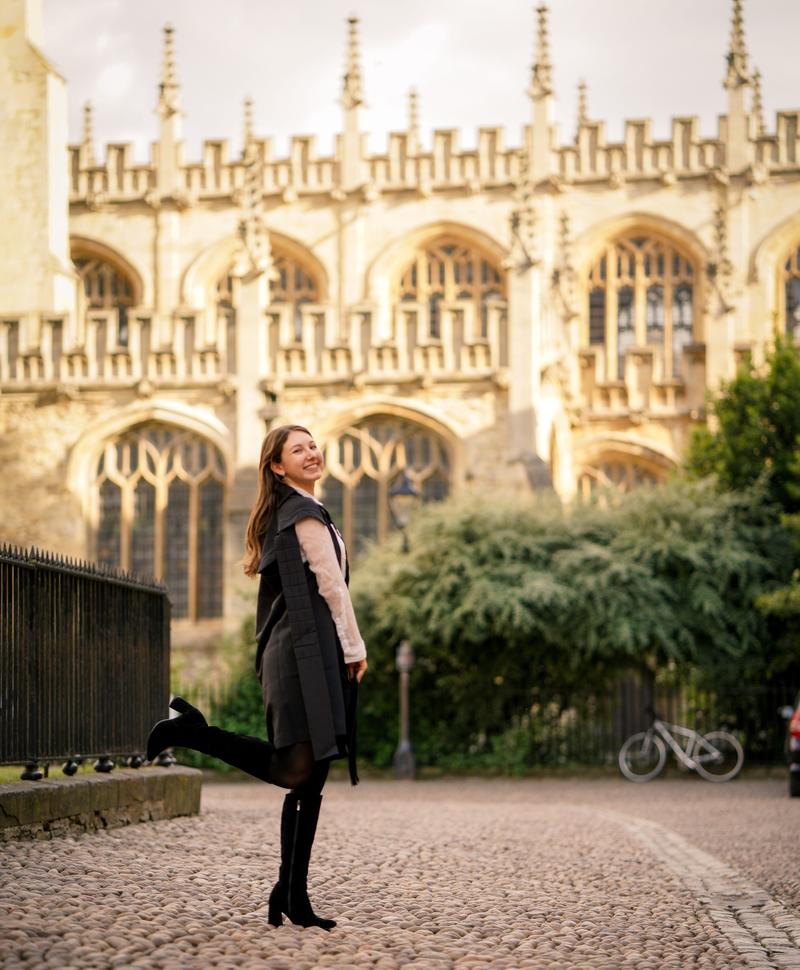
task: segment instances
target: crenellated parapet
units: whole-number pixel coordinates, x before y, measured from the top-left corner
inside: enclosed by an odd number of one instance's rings
[[[472,192],[482,187],[512,186],[519,177],[521,149],[504,147],[502,129],[480,129],[475,149],[460,150],[457,131],[447,129],[434,132],[431,150],[420,150],[408,132],[391,133],[385,153],[364,157],[365,180],[351,191],[369,196],[373,192],[422,192],[459,188]],[[131,144],[114,144],[107,146],[105,163],[85,165],[85,151],[78,145],[70,146],[70,200],[73,205],[84,204],[91,208],[99,204],[145,200],[158,183],[157,155],[149,163],[135,164]],[[264,195],[292,201],[299,195],[331,195],[335,200],[345,190],[340,183],[341,158],[317,154],[314,136],[296,136],[291,139],[289,155],[280,159],[273,157],[271,139],[253,139],[261,162]],[[201,160],[179,165],[179,185],[188,201],[229,199],[235,204],[245,181],[245,162],[233,156],[228,140],[210,140],[203,143]]]
[[[674,179],[701,176],[725,166],[724,137],[704,138],[699,134],[699,119],[695,117],[678,117],[671,120],[671,137],[666,140],[655,139],[652,134],[652,122],[648,119],[627,120],[624,125],[624,136],[620,142],[606,142],[604,122],[586,121],[579,125],[575,144],[559,149],[559,174],[567,181],[583,181],[631,179]]]
[[[558,146],[553,153],[558,188],[604,181],[615,187],[623,180],[678,180],[695,178],[726,170],[726,118],[722,117],[717,137],[702,137],[697,116],[672,118],[670,139],[654,139],[651,119],[626,120],[622,141],[607,141],[604,122],[586,120],[579,127],[575,141]],[[364,182],[351,191],[373,200],[378,195],[413,191],[424,196],[439,191],[461,190],[467,194],[482,190],[512,189],[521,176],[522,146],[506,147],[502,127],[479,129],[475,147],[464,149],[459,146],[459,132],[454,129],[434,130],[430,147],[423,147],[407,132],[390,133],[386,152],[364,156]],[[158,154],[148,163],[134,163],[132,145],[115,143],[107,145],[104,160],[92,165],[84,145],[70,145],[70,203],[93,208],[100,204],[146,200],[158,183]],[[335,155],[318,155],[314,136],[293,136],[287,157],[273,158],[271,138],[253,138],[261,163],[264,195],[290,202],[302,195],[330,195],[336,200],[348,191],[340,185],[341,160]],[[178,187],[185,203],[228,199],[235,204],[245,182],[245,161],[234,157],[228,140],[207,140],[203,145],[201,158],[178,166]],[[778,112],[774,131],[758,133],[754,116],[750,143],[752,163],[763,168],[764,176],[800,171],[800,111]]]

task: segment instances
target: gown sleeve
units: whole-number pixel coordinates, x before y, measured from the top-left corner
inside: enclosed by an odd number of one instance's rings
[[[366,647],[359,631],[348,589],[331,540],[331,535],[326,525],[317,518],[305,517],[295,522],[295,529],[301,550],[316,578],[319,591],[329,607],[343,651],[345,662],[349,663],[366,658]]]

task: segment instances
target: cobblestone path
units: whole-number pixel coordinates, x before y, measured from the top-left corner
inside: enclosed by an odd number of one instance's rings
[[[201,817],[170,820],[52,842],[7,844],[0,848],[0,963],[1,967],[150,968],[351,968],[461,970],[484,968],[629,968],[661,970],[800,967],[800,801],[787,798],[784,781],[741,781],[718,787],[690,778],[637,786],[621,781],[447,781],[404,783],[368,780],[357,789],[338,781],[327,786],[311,873],[311,895],[318,912],[340,920],[334,932],[266,924],[266,899],[278,866],[277,834],[282,792],[261,784],[206,784]]]

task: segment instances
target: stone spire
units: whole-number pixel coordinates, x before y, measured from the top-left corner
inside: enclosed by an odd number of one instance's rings
[[[410,154],[417,154],[419,150],[420,139],[419,122],[419,98],[417,90],[412,87],[408,93],[408,113],[407,136],[408,149]]]
[[[357,17],[349,17],[347,21],[348,27],[345,73],[343,77],[342,104],[345,110],[351,110],[363,105],[363,91],[359,47],[358,26],[359,22]]]
[[[733,0],[733,8],[730,44],[726,59],[727,63],[727,72],[725,82],[725,88],[739,87],[750,82],[750,77],[748,69],[748,57],[745,37],[743,15],[743,0]]]
[[[164,45],[162,65],[162,74],[159,92],[158,113],[164,119],[180,112],[180,88],[177,82],[177,76],[174,47],[174,37],[175,29],[170,23],[164,26]]]
[[[340,165],[340,181],[339,190],[349,191],[363,185],[365,180],[364,154],[365,148],[360,127],[360,111],[364,104],[362,76],[360,62],[358,28],[359,20],[355,17],[348,17],[347,24],[346,61],[340,102],[343,110],[342,132],[338,140],[338,154]]]
[[[87,100],[84,104],[83,111],[83,126],[81,142],[81,146],[83,157],[83,163],[85,167],[91,167],[95,165],[94,146],[93,121],[93,110],[91,102]]]
[[[180,101],[180,89],[177,80],[174,45],[174,27],[168,23],[164,28],[164,42],[161,79],[159,86],[159,97],[156,111],[160,120],[159,139],[157,147],[157,166],[155,198],[180,198],[183,191],[181,180],[182,148],[182,115]]]
[[[765,125],[764,120],[760,70],[756,69],[753,73],[752,78],[753,97],[752,104],[752,114],[754,118],[756,136],[761,137],[765,132]]]
[[[537,24],[536,60],[532,67],[531,80],[529,95],[534,99],[541,98],[552,94],[552,63],[550,57],[548,21],[547,20],[549,11],[547,6],[543,4],[536,8]]]
[[[576,129],[576,142],[577,142],[581,128],[588,123],[588,112],[587,85],[585,79],[580,79],[578,86],[578,99]]]
[[[242,154],[243,158],[247,157],[249,149],[254,140],[253,121],[253,99],[248,95],[244,100],[243,105],[243,145]]]
[[[551,177],[554,171],[552,146],[554,141],[554,133],[552,121],[553,107],[553,70],[551,61],[548,25],[548,7],[543,4],[536,8],[537,20],[536,58],[532,68],[530,85],[527,92],[532,100],[532,116],[528,136],[529,169],[528,178],[534,182]]]
[[[727,68],[724,84],[727,94],[726,149],[726,167],[728,171],[737,173],[746,169],[752,162],[753,151],[750,141],[750,123],[747,100],[747,90],[753,81],[749,71],[743,19],[743,0],[733,0],[732,24],[729,49],[726,56]]]

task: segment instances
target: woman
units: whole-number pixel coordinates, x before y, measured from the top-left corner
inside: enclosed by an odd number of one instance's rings
[[[167,747],[182,746],[212,755],[267,782],[289,789],[283,804],[281,820],[281,861],[279,877],[269,897],[268,920],[280,926],[283,912],[295,924],[331,929],[336,922],[316,916],[307,895],[307,872],[321,804],[321,795],[331,759],[348,757],[352,784],[358,784],[355,761],[356,690],[367,668],[366,651],[356,622],[348,590],[349,569],[344,543],[324,506],[313,495],[324,469],[323,457],[308,429],[296,424],[270,430],[260,452],[258,495],[247,526],[244,571],[249,576],[259,575],[256,670],[264,692],[268,742],[209,726],[201,713],[180,696],[169,703],[180,715],[158,722],[150,733],[146,754],[149,761]]]

